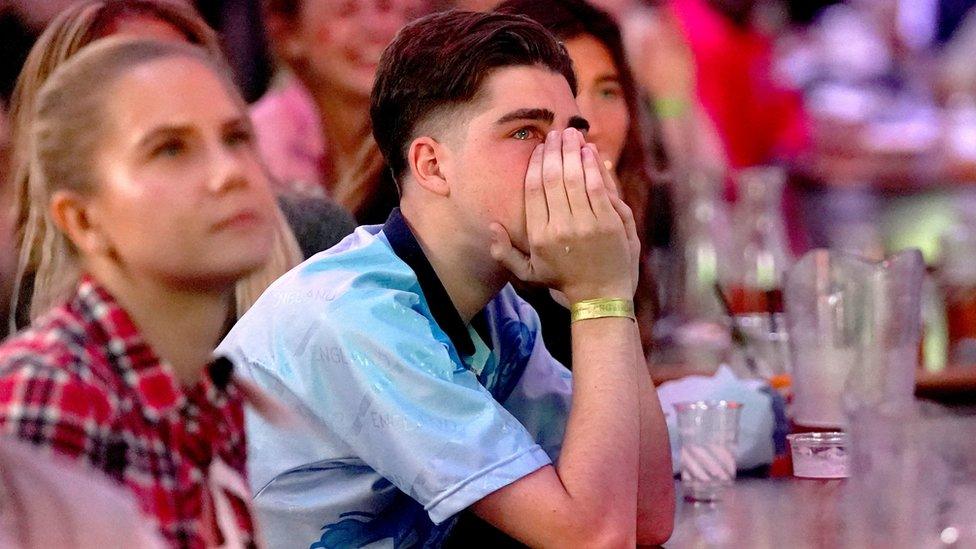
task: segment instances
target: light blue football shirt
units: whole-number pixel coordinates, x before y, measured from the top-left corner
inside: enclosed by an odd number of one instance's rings
[[[275,282],[230,332],[217,351],[235,358],[239,371],[298,412],[300,425],[289,428],[274,427],[249,411],[247,418],[249,472],[259,523],[271,547],[299,548],[437,546],[445,538],[456,514],[491,493],[557,459],[571,402],[571,373],[550,356],[543,343],[538,318],[533,309],[507,285],[469,326],[465,326],[399,211],[395,211],[384,226],[361,227],[335,247],[313,257]]]

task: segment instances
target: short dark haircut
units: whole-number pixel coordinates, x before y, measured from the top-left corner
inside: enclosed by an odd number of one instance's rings
[[[476,97],[485,78],[495,69],[512,66],[533,65],[545,67],[564,76],[575,96],[576,80],[571,61],[564,46],[537,22],[518,15],[450,10],[421,18],[403,28],[385,50],[380,61],[371,97],[370,113],[374,137],[395,178],[399,179],[406,168],[406,149],[418,125],[430,117],[446,109],[469,102]]]

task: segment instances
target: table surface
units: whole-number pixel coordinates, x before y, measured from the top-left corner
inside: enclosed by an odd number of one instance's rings
[[[712,503],[696,503],[683,500],[681,481],[676,482],[677,504],[674,533],[664,548],[730,547],[769,548],[790,547],[834,548],[846,546],[849,538],[845,493],[849,489],[846,479],[818,480],[791,478],[779,479],[738,479],[723,495],[720,501]]]
[[[916,378],[916,396],[949,404],[976,404],[976,366],[952,366],[940,372],[928,372],[918,371]],[[651,376],[655,385],[693,375],[700,375],[709,376],[714,373],[682,365],[662,364],[660,365],[651,365]]]

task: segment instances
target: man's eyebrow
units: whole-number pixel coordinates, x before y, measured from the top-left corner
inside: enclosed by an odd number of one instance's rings
[[[555,118],[554,112],[543,108],[523,108],[507,113],[497,120],[496,125],[500,125],[519,120],[532,120],[543,121],[551,125]]]
[[[582,132],[585,132],[589,130],[590,126],[589,122],[585,118],[578,116],[571,116],[567,124],[568,127],[574,128]]]

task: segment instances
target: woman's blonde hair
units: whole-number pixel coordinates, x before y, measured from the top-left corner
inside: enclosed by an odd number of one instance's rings
[[[10,331],[17,329],[17,311],[26,304],[19,301],[26,280],[33,274],[33,289],[29,304],[29,313],[31,320],[69,297],[78,279],[78,267],[75,255],[67,240],[54,225],[47,212],[52,184],[83,190],[92,184],[83,177],[92,172],[88,163],[105,112],[101,108],[108,82],[88,73],[75,76],[87,84],[77,88],[77,95],[64,95],[64,108],[75,114],[62,120],[63,129],[50,134],[45,146],[58,153],[51,160],[72,168],[60,171],[65,179],[42,178],[41,173],[54,169],[49,165],[44,169],[38,163],[44,151],[34,145],[32,137],[42,131],[33,131],[41,90],[62,65],[90,43],[113,33],[120,20],[132,17],[148,17],[167,23],[182,34],[190,44],[200,46],[192,56],[205,61],[227,83],[230,94],[246,109],[230,77],[214,32],[191,10],[174,3],[139,0],[92,0],[72,6],[51,23],[31,50],[14,91],[11,109],[13,180],[16,196],[14,207],[15,241],[18,251],[18,262],[11,304]],[[282,213],[275,207],[275,245],[266,264],[239,282],[235,290],[236,313],[240,316],[274,280],[301,261],[300,249]],[[122,69],[132,65],[131,61],[105,59],[101,70]],[[61,116],[52,111],[47,116]]]
[[[342,206],[354,216],[358,222],[365,223],[378,222],[374,219],[365,219],[364,216],[369,214],[371,207],[381,193],[391,194],[399,192],[387,165],[374,139],[370,136],[365,138],[356,155],[353,164],[354,168],[350,170],[338,180],[332,191],[332,195],[335,202]],[[390,185],[384,189],[383,185]]]

